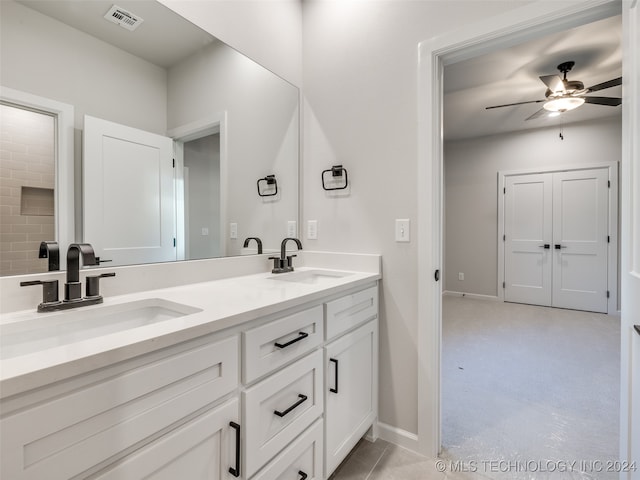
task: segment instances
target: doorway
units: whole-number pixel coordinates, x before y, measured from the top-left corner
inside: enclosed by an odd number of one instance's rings
[[[442,249],[442,154],[443,150],[442,129],[442,73],[445,64],[450,64],[526,40],[591,22],[620,13],[620,4],[614,0],[573,6],[544,4],[529,5],[507,15],[492,19],[480,28],[467,28],[420,44],[419,89],[419,115],[418,210],[420,243],[418,247],[418,281],[421,294],[418,301],[418,355],[419,359],[418,394],[418,450],[426,455],[435,456],[440,450],[440,394],[441,300],[442,288],[432,272],[441,269]],[[628,118],[623,123],[623,138],[629,138],[635,124]],[[623,424],[626,415],[623,410]]]

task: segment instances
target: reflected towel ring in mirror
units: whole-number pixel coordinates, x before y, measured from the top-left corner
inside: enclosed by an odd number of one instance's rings
[[[322,185],[324,190],[328,191],[335,190],[339,190],[346,189],[348,185],[348,175],[347,170],[340,165],[336,165],[331,167],[331,169],[324,170],[322,173]],[[340,186],[330,187],[326,187],[329,182],[325,181],[325,174],[331,172],[331,176],[334,182],[338,180],[339,178],[344,177],[344,184]]]
[[[257,180],[257,187],[259,196],[264,197],[269,196],[273,196],[277,195],[278,191],[277,183],[275,175],[269,175],[263,178]],[[262,188],[260,187],[262,182]]]

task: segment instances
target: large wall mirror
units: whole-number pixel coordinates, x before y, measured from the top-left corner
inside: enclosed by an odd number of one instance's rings
[[[107,266],[205,258],[257,253],[256,240],[243,247],[246,237],[260,237],[264,252],[277,251],[291,224],[298,220],[299,89],[195,26],[155,0],[126,0],[115,2],[99,0],[1,0],[0,84],[2,88],[1,122],[3,143],[1,184],[3,202],[0,206],[2,233],[0,276],[47,271],[47,260],[37,260],[40,241],[60,240],[62,270],[67,243],[74,241],[90,242],[102,258],[114,260]],[[73,134],[64,153],[61,121],[70,124]]]

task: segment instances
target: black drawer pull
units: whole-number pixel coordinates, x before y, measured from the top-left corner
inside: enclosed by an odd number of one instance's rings
[[[288,408],[285,411],[281,412],[277,410],[274,411],[274,414],[280,417],[283,417],[289,413],[308,399],[307,395],[300,394],[297,396],[301,399],[296,402],[296,403],[292,405]]]
[[[335,388],[329,388],[329,392],[338,394],[338,384],[339,386],[338,377],[338,360],[330,357],[329,361],[335,363]]]
[[[273,345],[278,348],[285,348],[291,345],[308,337],[309,334],[305,332],[299,332],[298,334],[299,336],[292,340],[286,343],[282,344],[281,344],[277,342]]]
[[[299,480],[306,480],[308,476],[305,472],[301,471],[299,471],[298,474],[300,476]]]
[[[229,472],[235,477],[240,477],[240,447],[241,449],[240,442],[240,425],[232,421],[229,425],[236,430],[235,449],[235,468],[231,467],[229,468]]]
[[[634,328],[639,335],[640,335],[640,325],[634,325]]]

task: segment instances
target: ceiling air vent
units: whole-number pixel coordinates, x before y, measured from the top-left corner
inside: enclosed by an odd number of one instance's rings
[[[126,29],[130,31],[134,31],[144,20],[140,17],[135,14],[120,7],[114,4],[110,9],[105,15],[104,18],[113,23],[117,24]]]

